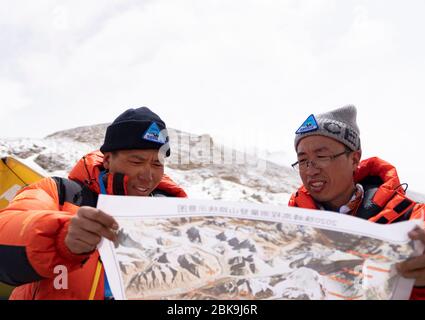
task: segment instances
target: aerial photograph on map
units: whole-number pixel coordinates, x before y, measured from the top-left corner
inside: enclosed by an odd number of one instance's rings
[[[412,251],[412,243],[397,245],[368,237],[287,223],[224,217],[193,216],[177,218],[117,218],[120,228],[114,250],[122,281],[122,285],[127,299],[340,299],[348,300],[361,299],[390,299],[399,278],[394,269],[394,264],[409,257]]]

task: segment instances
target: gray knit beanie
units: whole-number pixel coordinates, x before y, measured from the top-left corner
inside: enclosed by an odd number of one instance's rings
[[[295,148],[296,150],[300,140],[308,136],[320,135],[332,138],[342,143],[354,151],[361,150],[360,133],[356,120],[357,111],[355,106],[351,105],[346,106],[315,116],[311,114],[296,132],[295,141]]]

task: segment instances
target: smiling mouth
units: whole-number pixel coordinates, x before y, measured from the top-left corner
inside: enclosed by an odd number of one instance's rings
[[[309,185],[309,188],[312,192],[319,193],[323,190],[326,184],[326,182],[322,181],[314,181],[316,182],[311,182],[307,185]]]
[[[143,195],[143,196],[148,194],[150,190],[150,188],[140,187],[134,187],[134,189],[138,194]]]

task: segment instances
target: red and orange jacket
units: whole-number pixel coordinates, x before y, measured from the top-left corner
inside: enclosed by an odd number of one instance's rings
[[[357,170],[354,177],[356,183],[360,183],[364,189],[364,199],[357,211],[352,213],[355,216],[374,222],[382,224],[387,224],[414,219],[423,219],[425,212],[425,204],[419,204],[407,197],[402,187],[395,167],[381,159],[374,157],[362,161]],[[289,201],[289,206],[312,209],[320,209],[304,186],[302,186],[292,195]],[[425,288],[421,288],[415,287],[412,292],[411,299],[418,300],[425,300]]]
[[[0,281],[17,286],[9,299],[104,299],[104,271],[100,267],[98,250],[86,255],[77,255],[70,252],[64,242],[71,218],[78,210],[79,206],[86,205],[95,206],[100,189],[98,177],[102,168],[103,158],[102,153],[97,151],[89,154],[81,159],[69,174],[69,179],[53,178],[46,178],[21,190],[7,207],[0,212],[0,256],[8,258],[0,261]],[[173,197],[186,197],[184,190],[171,180],[168,176],[164,175],[159,185],[153,193]],[[104,181],[108,194],[125,194],[126,181],[127,177],[120,174],[107,174]],[[54,280],[58,273],[56,266],[65,266],[68,272],[68,289],[55,289]]]

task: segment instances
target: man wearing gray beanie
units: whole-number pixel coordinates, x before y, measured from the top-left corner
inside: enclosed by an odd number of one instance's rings
[[[424,219],[425,205],[417,203],[407,197],[397,174],[396,168],[382,159],[375,157],[361,161],[361,147],[360,132],[357,122],[357,111],[354,105],[348,105],[331,111],[316,115],[312,114],[303,122],[296,132],[294,144],[298,160],[291,166],[299,172],[303,185],[291,197],[288,205],[304,208],[333,211],[342,214],[348,214],[374,222],[382,224],[388,224],[413,219]],[[425,300],[425,254],[399,264],[396,268],[403,277],[415,279],[415,285],[410,299]],[[418,227],[408,235],[413,239],[422,241],[425,245],[425,231]]]
[[[297,130],[295,140],[295,149],[300,141],[300,140],[308,136],[319,135],[332,138],[342,143],[352,150],[356,151],[361,149],[360,138],[360,132],[356,120],[357,112],[355,106],[350,105],[328,112],[321,114],[316,117],[312,115],[307,119],[307,124],[304,124]]]

